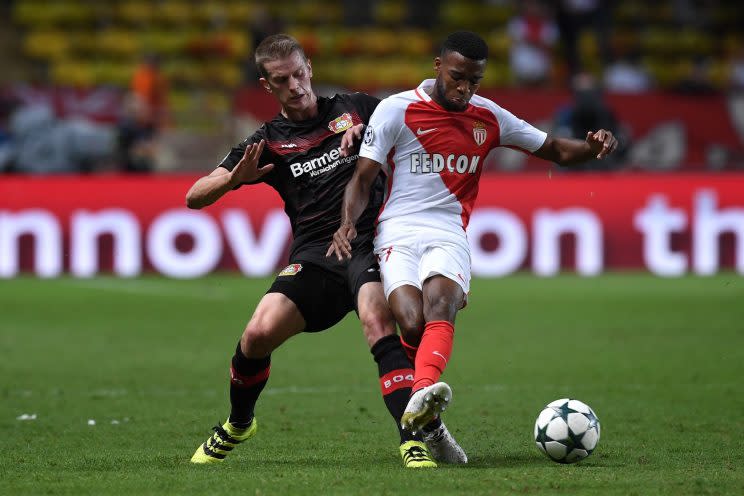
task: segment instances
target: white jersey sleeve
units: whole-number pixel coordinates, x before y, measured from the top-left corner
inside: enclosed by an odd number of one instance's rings
[[[405,108],[393,97],[388,97],[380,102],[370,119],[360,149],[359,156],[368,158],[382,164],[383,168],[387,169],[387,157],[390,151],[394,146],[404,125],[404,116]]]
[[[531,153],[535,151],[541,147],[547,138],[547,133],[536,128],[527,122],[518,118],[510,112],[498,106],[497,117],[500,129],[500,146],[513,146],[527,151]]]

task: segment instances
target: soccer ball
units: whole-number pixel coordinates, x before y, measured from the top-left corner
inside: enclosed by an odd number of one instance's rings
[[[594,411],[587,405],[579,400],[564,398],[549,403],[541,412],[536,421],[534,429],[534,436],[537,447],[551,459],[556,462],[565,464],[577,462],[589,456],[597,445],[600,435],[600,423]]]

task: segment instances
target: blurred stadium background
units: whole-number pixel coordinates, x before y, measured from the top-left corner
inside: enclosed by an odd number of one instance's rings
[[[234,144],[277,110],[270,97],[256,88],[257,78],[251,59],[252,50],[264,36],[281,31],[296,35],[313,59],[315,84],[322,94],[351,89],[381,94],[409,88],[431,74],[431,60],[440,39],[452,30],[467,28],[479,32],[488,42],[492,53],[482,92],[540,126],[571,134],[571,120],[567,112],[577,94],[594,87],[606,89],[594,112],[626,139],[622,165],[655,170],[727,170],[744,168],[742,140],[744,114],[738,94],[744,87],[743,11],[737,1],[665,0],[659,2],[578,0],[553,1],[467,0],[354,1],[350,0],[266,2],[262,1],[117,0],[108,2],[80,0],[2,2],[0,76],[3,92],[0,169],[35,173],[117,170],[175,171],[208,169],[230,144]],[[46,136],[57,158],[21,149],[29,134]],[[494,171],[525,169],[524,160],[514,158],[489,164]],[[707,112],[692,112],[685,106],[705,97]],[[59,126],[80,140],[64,140]],[[29,106],[37,106],[35,115],[23,115]],[[38,107],[46,103],[53,112],[44,114]],[[34,134],[33,126],[47,126]]]
[[[622,144],[614,157],[570,169],[555,167],[510,149],[497,149],[487,158],[479,202],[492,230],[477,233],[484,258],[474,264],[476,275],[501,275],[530,266],[545,275],[576,266],[584,274],[597,274],[605,268],[649,268],[657,274],[712,273],[725,266],[744,271],[741,187],[744,160],[744,13],[736,1],[665,0],[660,2],[575,0],[357,1],[157,1],[19,0],[0,3],[0,155],[3,250],[0,272],[5,278],[27,270],[48,277],[67,271],[88,276],[112,270],[121,275],[135,275],[154,266],[158,272],[183,277],[202,275],[216,268],[240,268],[245,275],[268,275],[281,261],[288,230],[275,195],[259,191],[249,205],[236,194],[204,213],[175,212],[191,180],[212,168],[229,149],[278,111],[275,101],[259,87],[251,52],[265,35],[288,31],[300,40],[313,60],[315,89],[320,95],[359,89],[381,96],[412,87],[432,73],[432,58],[446,33],[465,27],[483,34],[492,51],[481,93],[544,130],[563,136],[584,137],[587,130],[602,127],[613,130]],[[262,249],[265,262],[243,262],[226,247]],[[578,207],[578,216],[560,219],[537,215],[542,209]],[[167,269],[175,263],[158,261],[153,252],[163,248],[163,259],[176,258],[191,269]],[[59,189],[74,193],[52,200]]]
[[[262,494],[436,494],[743,494],[744,391],[741,380],[744,342],[744,14],[740,1],[669,0],[653,1],[368,0],[282,1],[0,0],[0,434],[8,447],[0,462],[0,494],[166,494],[245,491]],[[496,149],[485,161],[478,200],[469,227],[475,279],[469,307],[459,315],[455,358],[445,377],[458,395],[446,421],[471,456],[471,466],[415,475],[400,470],[393,428],[380,402],[375,369],[353,316],[319,336],[302,336],[273,354],[272,379],[258,407],[262,433],[218,471],[189,466],[188,457],[226,407],[227,363],[243,325],[285,258],[291,229],[276,193],[264,186],[245,188],[198,212],[184,208],[185,193],[197,177],[212,170],[230,148],[279,110],[258,84],[251,51],[263,37],[279,31],[296,35],[313,59],[315,92],[366,91],[382,97],[430,78],[438,41],[458,28],[478,31],[489,43],[491,54],[481,93],[544,130],[577,138],[600,126],[613,130],[622,143],[615,157],[568,170],[507,149]],[[599,450],[577,467],[556,466],[542,457],[530,439],[535,416],[547,402],[568,395],[594,407],[603,423]]]

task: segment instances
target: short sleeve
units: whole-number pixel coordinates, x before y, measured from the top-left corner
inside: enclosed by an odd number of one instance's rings
[[[527,122],[514,116],[512,113],[500,107],[498,115],[498,119],[500,130],[500,139],[499,146],[509,146],[518,148],[531,153],[539,149],[544,144],[548,134],[536,128]]]
[[[242,158],[248,146],[259,142],[265,138],[265,130],[263,126],[260,129],[240,143],[233,147],[217,166],[232,171],[233,169]],[[261,167],[271,162],[271,154],[265,146],[257,166]],[[255,183],[260,182],[268,181],[273,171],[271,171]]]
[[[349,95],[362,120],[365,124],[368,123],[371,117],[381,100],[365,93],[359,92]]]
[[[403,126],[403,113],[395,104],[392,98],[388,98],[381,101],[375,110],[366,128],[359,154],[359,156],[371,159],[381,164],[385,164],[390,150],[394,147]]]

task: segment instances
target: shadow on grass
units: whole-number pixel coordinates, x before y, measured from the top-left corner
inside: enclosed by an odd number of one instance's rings
[[[537,466],[543,464],[547,461],[538,454],[514,453],[505,455],[502,453],[481,453],[469,456],[468,464],[462,467],[468,469],[483,469],[506,468]]]
[[[539,453],[528,453],[520,452],[507,454],[501,453],[483,453],[470,456],[468,464],[462,467],[468,469],[475,469],[522,468],[528,467],[543,468],[552,466],[557,468],[568,466],[555,463]],[[612,464],[607,463],[603,460],[596,457],[591,457],[590,459],[574,464],[569,465],[572,467],[585,468],[597,468],[608,467]]]

